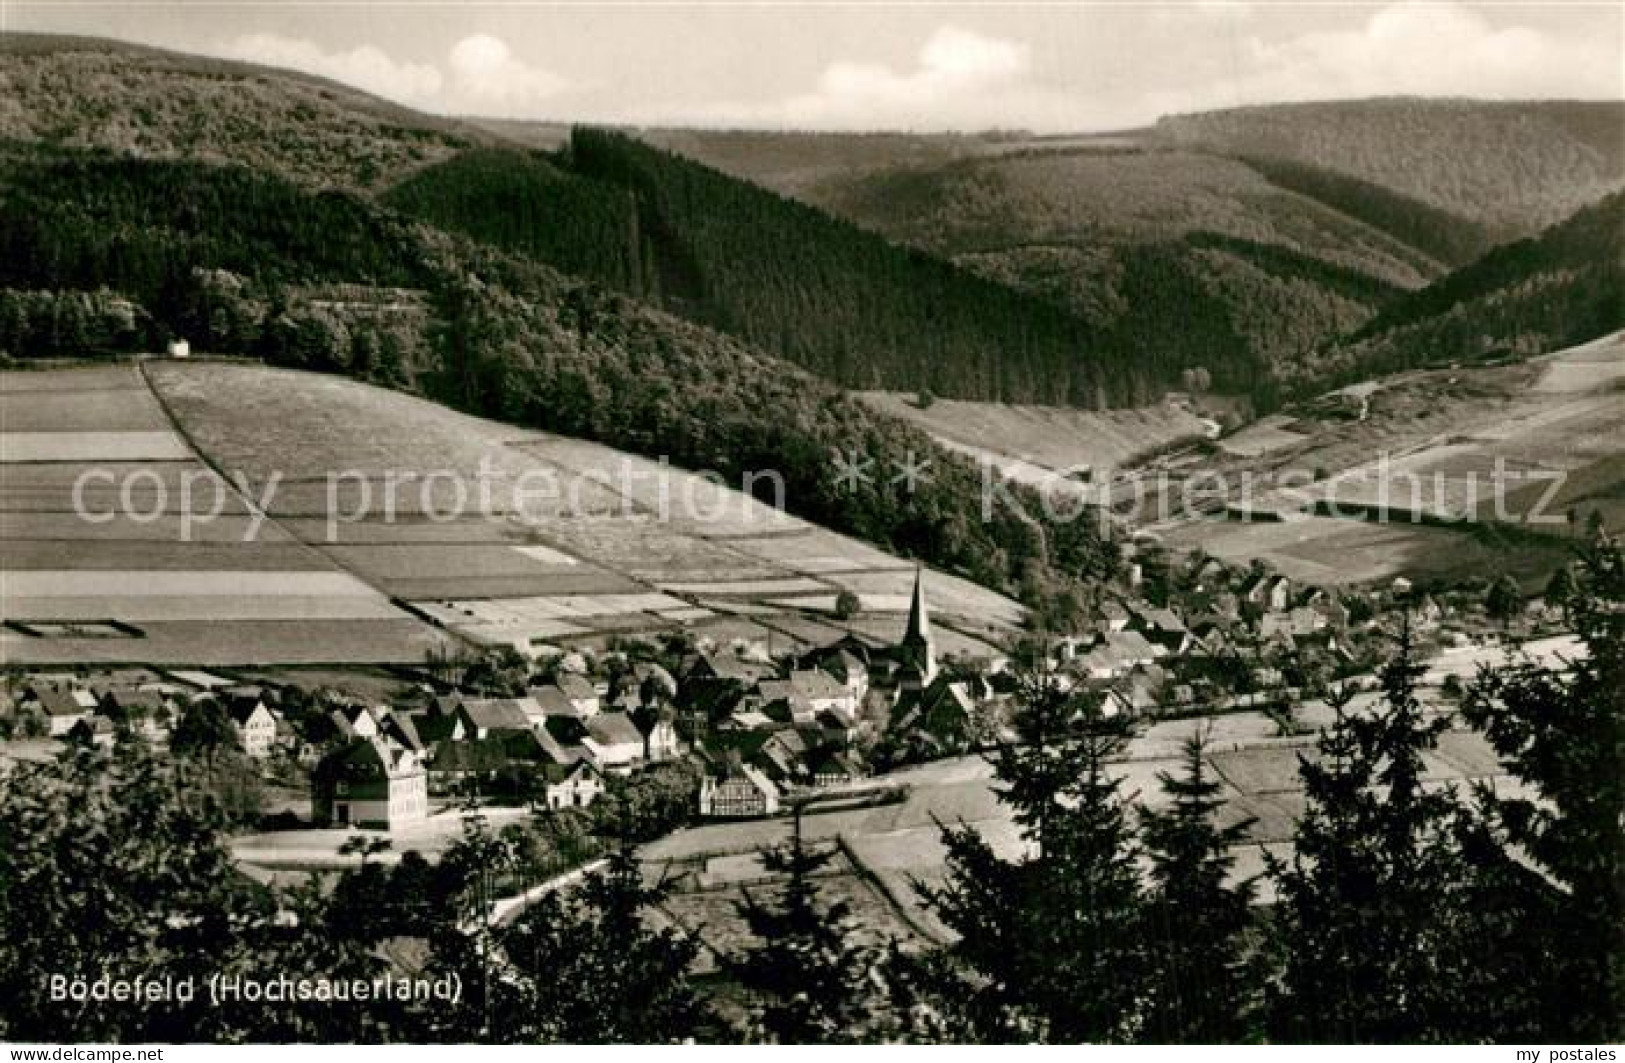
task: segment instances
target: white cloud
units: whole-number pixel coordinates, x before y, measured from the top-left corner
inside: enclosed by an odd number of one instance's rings
[[[566,88],[567,82],[561,77],[516,59],[504,41],[486,34],[477,34],[462,39],[450,49],[448,60],[451,73],[450,97],[456,109],[477,113],[510,116],[535,116],[537,104],[558,94]]]
[[[1617,40],[1561,41],[1528,26],[1497,27],[1477,13],[1460,4],[1398,3],[1376,10],[1362,26],[1340,31],[1314,31],[1272,42],[1254,34],[1242,43],[1244,71],[1235,78],[1198,89],[1150,94],[1154,111],[1188,111],[1235,103],[1259,103],[1386,95],[1470,96],[1488,98],[1619,97],[1625,85]]]
[[[543,113],[540,105],[569,87],[563,78],[516,58],[503,40],[483,33],[462,38],[449,49],[444,64],[400,62],[371,45],[329,53],[313,42],[270,34],[241,36],[219,50],[226,57],[299,70],[336,80],[401,103],[441,113],[473,113],[514,117],[537,117]]]
[[[312,42],[263,33],[239,37],[220,51],[227,57],[272,66],[295,69],[341,82],[399,102],[421,106],[433,106],[438,100],[445,79],[434,65],[397,62],[381,50],[368,44],[348,51],[326,52]]]
[[[720,103],[684,108],[680,113],[659,108],[641,108],[636,120],[651,122],[697,121],[712,124],[826,129],[898,128],[919,130],[1013,126],[1065,106],[1065,102],[1041,86],[1032,77],[1030,51],[1026,44],[945,25],[934,32],[919,49],[913,69],[901,70],[882,64],[836,61],[822,71],[813,90],[774,101]]]

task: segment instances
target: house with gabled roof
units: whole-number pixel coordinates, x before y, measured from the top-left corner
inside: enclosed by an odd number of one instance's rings
[[[1294,607],[1283,612],[1267,613],[1261,616],[1259,620],[1258,630],[1260,637],[1269,638],[1282,634],[1293,636],[1310,634],[1326,627],[1328,622],[1317,610],[1305,607]]]
[[[98,699],[98,711],[113,720],[128,721],[154,720],[160,722],[167,721],[174,711],[174,703],[161,691],[149,688],[127,687],[110,687],[101,692]]]
[[[1131,613],[1127,606],[1114,598],[1107,598],[1099,604],[1098,611],[1101,627],[1108,633],[1125,630],[1130,624],[1133,618]]]
[[[313,771],[313,817],[318,823],[388,829],[423,820],[428,814],[427,770],[417,754],[375,736],[352,738],[320,760]]]
[[[426,748],[431,749],[445,741],[457,742],[467,740],[466,728],[461,714],[456,711],[455,706],[448,712],[437,705],[432,705],[427,711],[410,714],[413,726]]]
[[[1291,583],[1287,577],[1266,571],[1256,575],[1244,585],[1241,595],[1242,601],[1267,612],[1278,612],[1287,609],[1291,600]]]
[[[841,642],[810,654],[805,663],[823,671],[843,687],[852,698],[854,704],[860,704],[868,691],[870,683],[870,672],[866,656],[860,657],[851,646]]]
[[[49,725],[49,736],[56,738],[63,737],[78,723],[91,713],[91,709],[70,688],[51,684],[37,684],[28,688],[22,700],[22,708],[36,710],[44,715]]]
[[[593,761],[593,753],[582,743],[586,735],[585,725],[573,717],[561,717],[550,721],[550,725],[539,728],[534,732],[536,741],[547,761],[559,765],[568,766],[581,761]]]
[[[586,808],[604,794],[606,788],[604,776],[590,760],[579,760],[569,764],[547,763],[541,769],[544,785],[544,798],[548,809]]]
[[[561,672],[552,685],[557,687],[578,715],[585,717],[598,713],[602,708],[602,695],[592,681],[580,674]]]
[[[904,692],[894,706],[890,730],[905,736],[916,735],[928,736],[936,748],[947,750],[964,749],[971,743],[976,707],[967,683],[944,675],[922,690]]]
[[[1125,675],[1137,665],[1148,664],[1167,654],[1167,650],[1153,643],[1136,631],[1125,630],[1106,635],[1086,653],[1070,662],[1068,670],[1089,679],[1108,679]]]
[[[64,735],[69,741],[105,749],[112,748],[117,739],[117,728],[113,720],[104,715],[93,713],[80,718]]]
[[[759,770],[749,765],[727,763],[719,775],[707,775],[702,781],[699,799],[699,809],[702,816],[720,818],[756,817],[775,814],[779,809],[782,797],[779,788]]]
[[[406,713],[389,713],[379,725],[379,734],[421,756],[425,755],[427,746],[417,729],[415,722],[411,715]]]
[[[789,680],[771,678],[758,681],[740,704],[740,709],[747,712],[758,713],[778,722],[809,723],[817,716],[817,710]]]
[[[1133,610],[1132,629],[1141,634],[1149,641],[1176,655],[1188,651],[1194,641],[1185,623],[1169,608],[1148,606]]]
[[[629,715],[644,738],[644,760],[649,763],[660,763],[676,759],[682,755],[685,745],[676,726],[676,712],[668,705],[642,707]]]
[[[691,665],[685,677],[685,683],[733,683],[748,687],[759,680],[772,677],[775,673],[774,667],[769,663],[743,659],[736,654],[721,652],[701,652]]]
[[[216,694],[226,715],[231,721],[241,748],[248,757],[255,759],[267,759],[277,747],[278,719],[259,692],[246,690],[231,690]]]
[[[848,688],[822,669],[798,669],[790,672],[787,681],[795,692],[815,712],[830,711],[855,721],[860,700]]]
[[[809,771],[813,786],[824,787],[847,784],[859,781],[865,775],[862,766],[846,749],[827,748],[813,755],[809,762]]]
[[[459,703],[458,712],[469,740],[480,740],[499,735],[503,732],[529,732],[533,730],[531,718],[517,699],[504,698],[500,699],[464,699]]]
[[[585,721],[587,733],[583,743],[594,755],[594,761],[608,773],[626,774],[643,764],[645,752],[643,735],[627,713],[598,713]]]

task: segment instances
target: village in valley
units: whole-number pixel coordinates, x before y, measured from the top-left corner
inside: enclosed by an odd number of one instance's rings
[[[1625,1030],[1625,103],[1618,98],[1618,11],[1494,3],[1081,5],[799,5],[790,22],[656,4],[369,5],[361,15],[165,0],[136,6],[30,3],[0,34],[0,1044],[1610,1044]]]
[[[608,790],[662,771],[683,791],[692,820],[768,818],[808,804],[888,799],[892,791],[873,784],[892,768],[984,751],[1007,738],[1017,671],[1041,667],[1058,685],[1099,694],[1104,714],[1142,723],[1229,711],[1262,711],[1291,735],[1295,705],[1322,696],[1337,683],[1365,676],[1391,647],[1401,619],[1423,647],[1469,646],[1514,634],[1526,638],[1562,630],[1561,604],[1524,600],[1501,585],[1419,593],[1404,578],[1370,592],[1303,587],[1260,564],[1241,570],[1200,554],[1175,560],[1150,543],[1119,587],[1098,597],[1082,632],[1012,643],[1010,652],[973,658],[939,652],[923,575],[915,578],[903,636],[893,644],[852,632],[827,644],[775,655],[766,641],[699,641],[679,629],[584,649],[551,645],[438,653],[422,665],[392,668],[390,696],[363,696],[339,684],[255,681],[255,669],[136,668],[8,669],[0,758],[43,760],[68,744],[110,747],[128,733],[161,748],[217,745],[241,756],[265,786],[267,804],[242,825],[285,833],[343,827],[398,832],[480,808],[544,815],[593,806]]]

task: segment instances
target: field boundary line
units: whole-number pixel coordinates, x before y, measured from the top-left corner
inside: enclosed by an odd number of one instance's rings
[[[377,586],[315,544],[310,543],[282,525],[282,521],[270,512],[260,510],[256,501],[243,492],[236,481],[207,454],[177,416],[170,404],[150,377],[146,360],[136,365],[139,375],[173,429],[194,455],[197,462],[206,467],[224,482],[229,490],[246,506],[250,516],[258,514],[264,522],[274,525],[279,533],[285,536],[314,558],[322,562],[327,569],[345,574],[388,602],[400,613],[399,606]],[[403,611],[401,619],[423,621]]]

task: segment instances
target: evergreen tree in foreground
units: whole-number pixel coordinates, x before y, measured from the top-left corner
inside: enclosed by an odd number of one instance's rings
[[[1415,662],[1408,627],[1401,634],[1397,655],[1381,670],[1382,700],[1357,708],[1348,690],[1332,695],[1335,723],[1320,736],[1317,759],[1300,761],[1307,808],[1296,827],[1292,857],[1268,860],[1280,897],[1274,931],[1280,971],[1268,1007],[1269,1036],[1282,1042],[1446,1043],[1476,1036],[1474,1018],[1481,1004],[1462,997],[1473,934],[1462,900],[1463,863],[1457,841],[1463,812],[1453,791],[1424,787],[1424,757],[1450,723],[1446,717],[1426,717],[1416,691],[1423,667]]]
[[[1107,762],[1126,748],[1127,730],[1122,720],[1104,717],[1097,694],[1068,692],[1041,669],[1023,678],[1015,724],[1018,741],[1001,745],[993,760],[998,796],[1010,809],[1027,851],[1013,858],[1001,856],[971,827],[945,828],[946,880],[940,887],[921,889],[938,916],[961,937],[949,950],[965,972],[960,1011],[982,1041],[1121,1042],[1137,1037],[1149,966],[1143,933],[1140,875],[1124,800]]]
[[[1251,980],[1246,961],[1246,940],[1256,888],[1251,879],[1232,886],[1228,883],[1235,862],[1231,850],[1246,840],[1252,819],[1221,826],[1216,822],[1223,806],[1222,785],[1205,762],[1206,743],[1199,733],[1186,741],[1182,776],[1159,773],[1160,785],[1172,803],[1166,809],[1141,811],[1142,836],[1151,864],[1151,888],[1147,901],[1147,938],[1153,956],[1148,1009],[1142,1040],[1169,1043],[1234,1043],[1247,1038]]]
[[[650,927],[646,917],[666,892],[660,886],[647,884],[636,854],[624,845],[609,857],[607,867],[586,876],[579,886],[549,892],[516,926],[500,935],[503,956],[502,989],[510,1004],[502,1010],[514,1027],[493,1029],[494,1038],[505,1043],[670,1043],[694,1039],[710,1021],[710,1015],[687,976],[699,947],[695,940],[675,929]]]
[[[797,808],[789,843],[761,854],[766,870],[787,877],[783,892],[775,903],[750,899],[742,910],[748,927],[763,943],[738,966],[738,977],[756,1001],[746,1036],[793,1044],[873,1041],[887,1035],[880,1026],[889,1003],[883,999],[881,950],[860,946],[855,940],[851,908],[844,901],[821,905],[814,876],[832,860],[835,851],[817,852],[807,846],[802,831],[802,815]]]
[[[1482,672],[1466,693],[1463,714],[1482,730],[1511,773],[1533,790],[1532,796],[1486,793],[1493,844],[1479,846],[1478,862],[1500,887],[1487,910],[1499,915],[1500,941],[1524,960],[1506,972],[1506,993],[1536,1011],[1524,1040],[1609,1042],[1625,1038],[1625,561],[1618,543],[1599,536],[1584,553],[1568,597],[1568,613],[1586,652],[1553,668],[1523,660]]]

